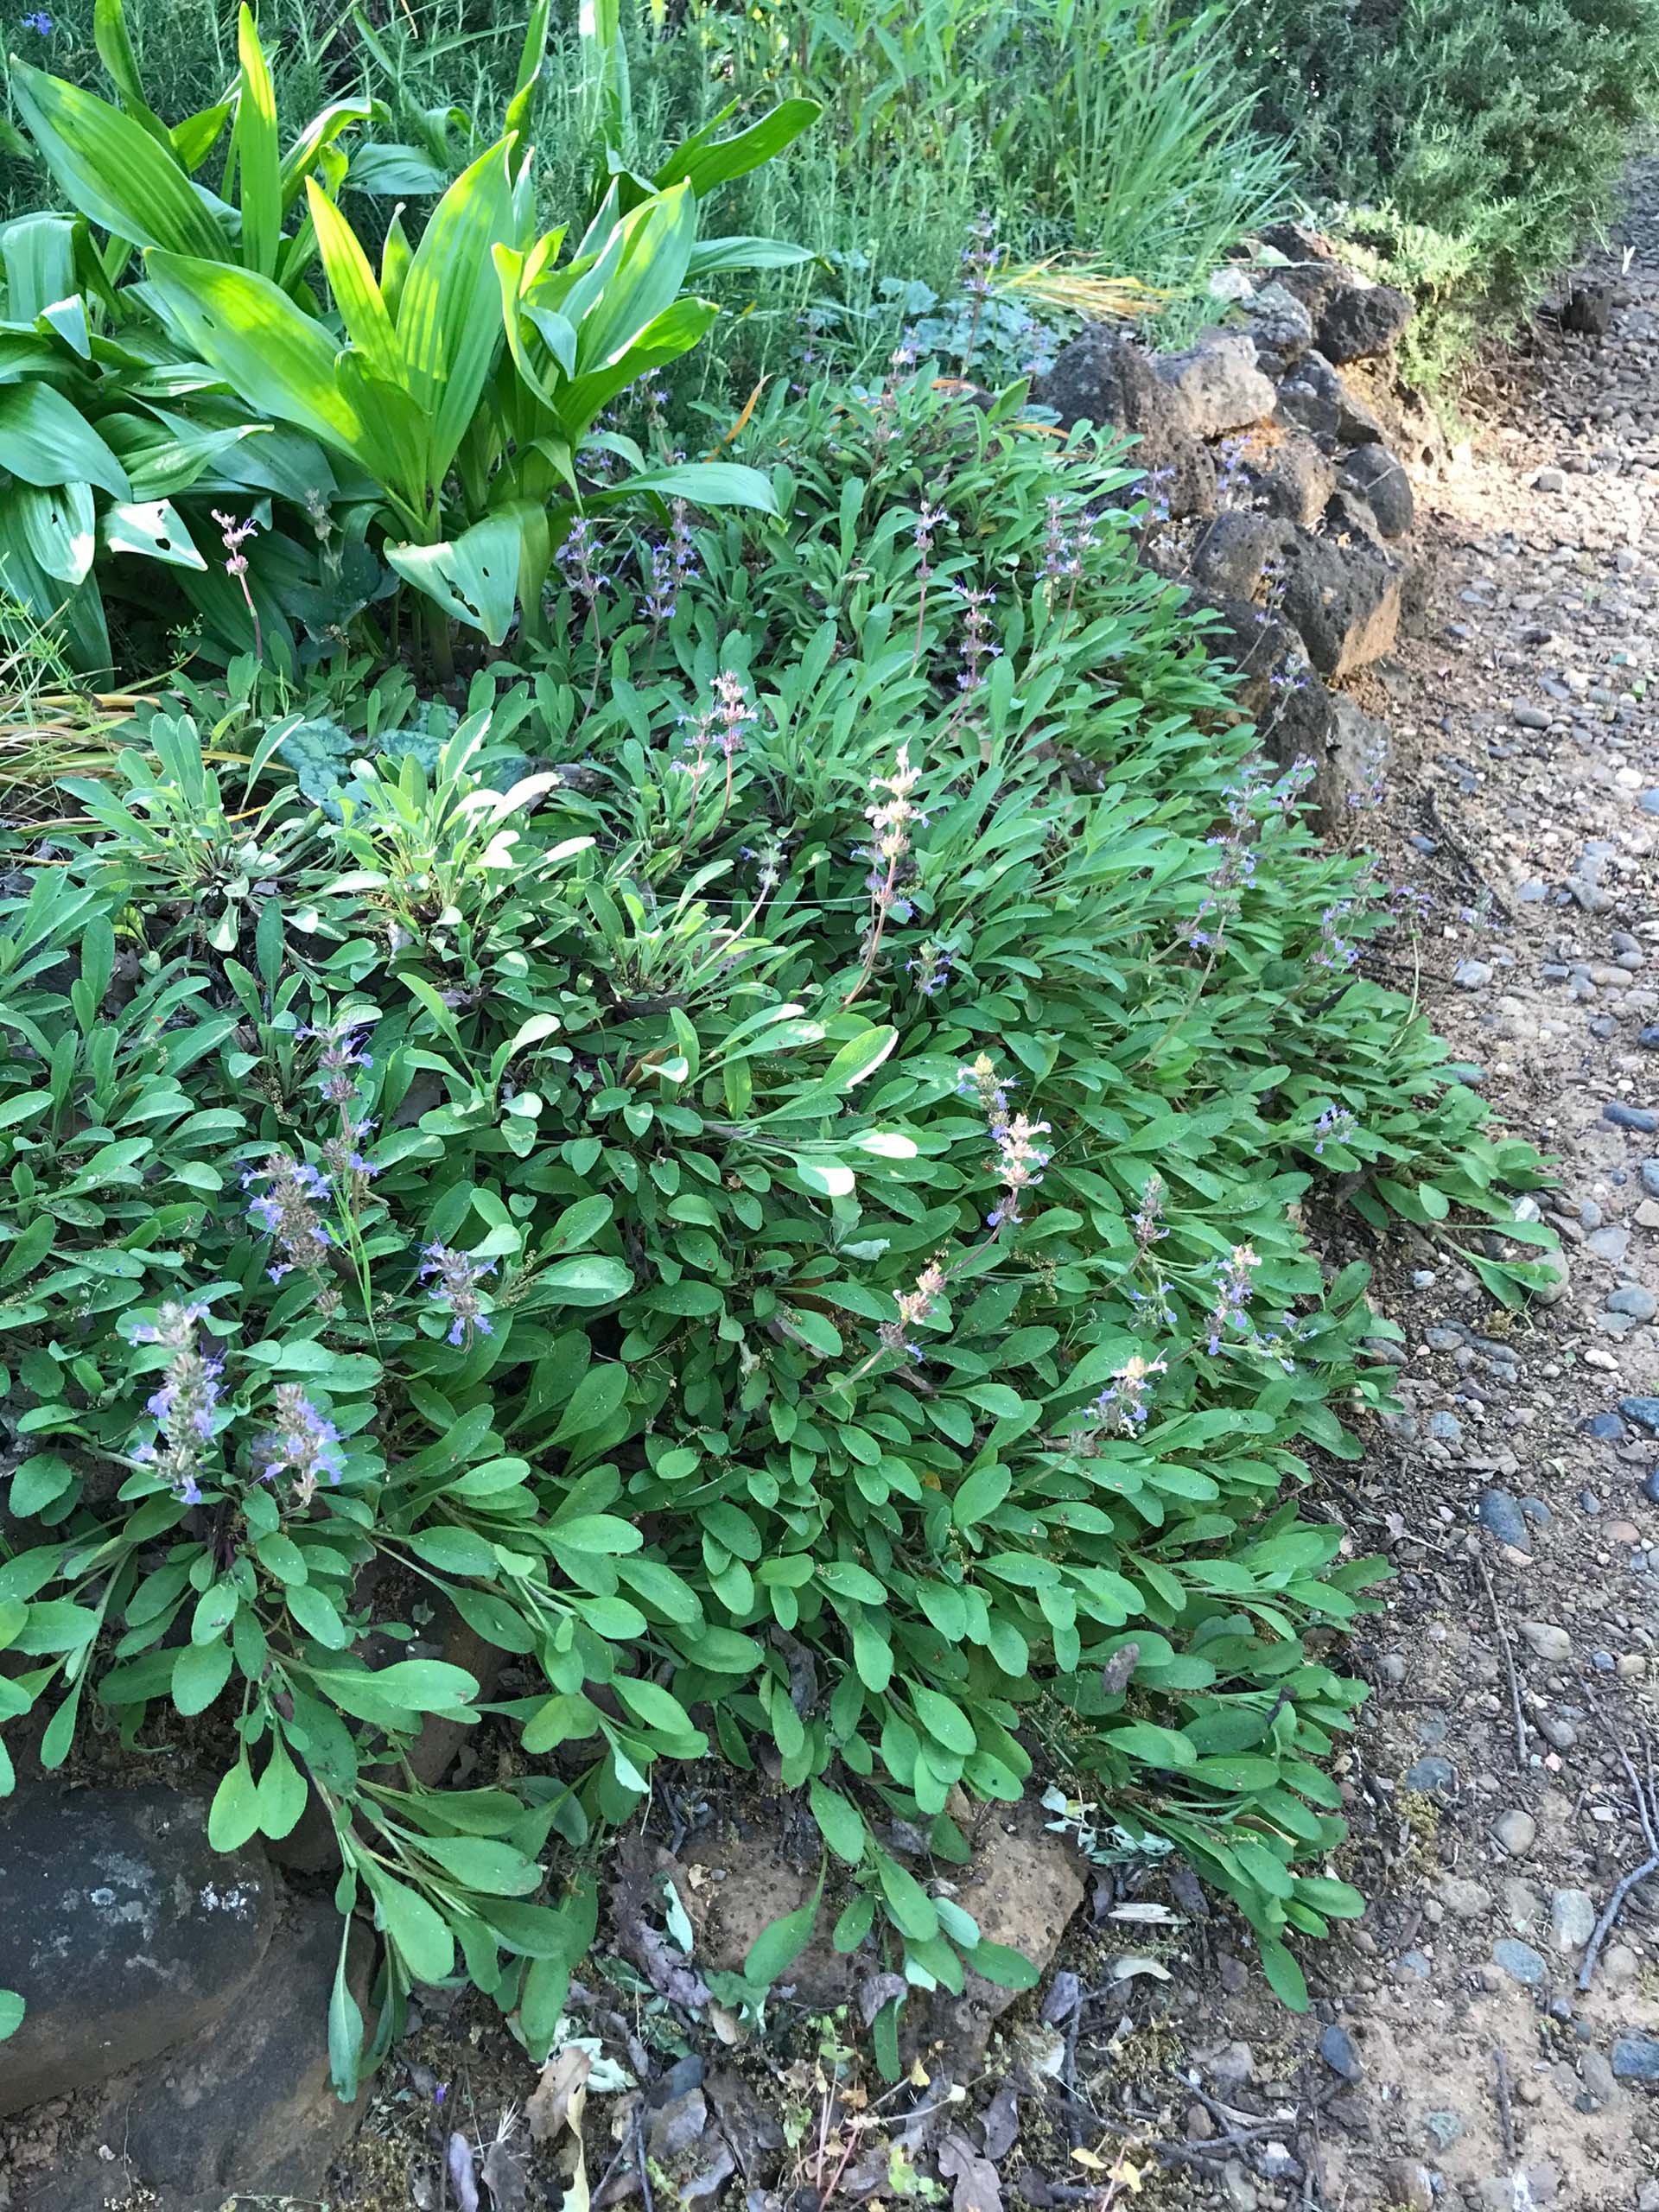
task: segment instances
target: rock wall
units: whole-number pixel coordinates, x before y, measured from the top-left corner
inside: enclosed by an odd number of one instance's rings
[[[1229,304],[1224,320],[1187,351],[1159,356],[1114,326],[1094,326],[1062,350],[1038,394],[1068,428],[1080,420],[1130,433],[1152,496],[1146,553],[1156,567],[1184,579],[1213,620],[1213,651],[1236,671],[1238,708],[1260,724],[1268,749],[1286,765],[1303,756],[1315,763],[1314,793],[1329,821],[1375,798],[1388,763],[1389,730],[1338,687],[1389,651],[1421,600],[1425,575],[1417,547],[1414,478],[1441,459],[1444,442],[1430,410],[1395,390],[1392,352],[1414,312],[1408,298],[1349,269],[1319,234],[1287,223],[1263,234],[1274,263],[1230,265],[1214,286]]]

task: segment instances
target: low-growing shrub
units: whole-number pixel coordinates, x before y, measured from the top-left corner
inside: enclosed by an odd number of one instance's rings
[[[205,694],[157,706],[107,782],[72,787],[95,820],[0,906],[3,1395],[16,1446],[0,1537],[0,1716],[50,1769],[94,1713],[145,1750],[187,1739],[219,1763],[213,1840],[288,1835],[315,1799],[339,1840],[341,1900],[385,1934],[378,2050],[414,1984],[464,1969],[543,2050],[594,1918],[589,1840],[638,1808],[659,1761],[713,1756],[804,1797],[825,1843],[838,1946],[877,1945],[915,1989],[1027,1973],[881,1840],[897,1815],[948,1866],[968,1854],[967,1807],[1054,1782],[1103,1804],[1127,1852],[1171,1841],[1249,1918],[1275,1988],[1304,2000],[1290,1939],[1360,1907],[1329,1867],[1343,1829],[1325,1758],[1360,1699],[1333,1646],[1376,1573],[1308,1493],[1310,1452],[1355,1457],[1345,1415],[1382,1401],[1360,1265],[1325,1279],[1299,1219],[1316,1188],[1491,1236],[1538,1164],[1491,1135],[1408,1001],[1363,977],[1357,954],[1391,918],[1363,863],[1322,851],[1207,664],[1180,592],[1137,566],[1131,476],[1109,450],[1023,429],[1020,391],[983,410],[935,385],[930,365],[855,403],[825,388],[756,413],[741,449],[769,474],[780,527],[685,516],[661,543],[619,524],[567,578],[535,665],[480,671],[461,715],[410,723],[410,686],[348,668],[301,714],[221,717],[204,764]],[[487,1724],[501,1748],[487,1787],[429,1788],[406,1758],[429,1714]],[[342,1972],[329,2028],[342,2089],[365,2063],[364,2028]],[[1525,1265],[1475,1246],[1494,1284],[1513,1295]],[[898,2003],[876,2024],[891,2062]]]
[[[1243,60],[1259,75],[1263,125],[1288,134],[1301,152],[1305,183],[1342,207],[1346,228],[1379,255],[1379,269],[1416,291],[1427,310],[1408,335],[1408,360],[1425,376],[1444,371],[1473,340],[1483,313],[1524,305],[1541,281],[1569,260],[1586,221],[1603,207],[1625,158],[1633,128],[1651,113],[1659,87],[1659,10],[1646,0],[1383,0],[1357,7],[1338,0],[1272,0],[1230,17]]]

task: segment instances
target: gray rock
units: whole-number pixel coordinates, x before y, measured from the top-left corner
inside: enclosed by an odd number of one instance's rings
[[[1588,1893],[1580,1890],[1563,1889],[1553,1892],[1550,1906],[1550,1930],[1552,1945],[1565,1955],[1582,1951],[1588,1943],[1598,1919],[1596,1905]]]
[[[1651,1109],[1634,1108],[1616,1100],[1603,1106],[1602,1118],[1615,1126],[1640,1134],[1659,1133],[1659,1111]]]
[[[1407,295],[1384,284],[1363,285],[1351,280],[1347,286],[1333,293],[1324,305],[1315,326],[1319,346],[1325,357],[1338,365],[1383,354],[1394,345],[1413,316],[1413,303]]]
[[[1557,1249],[1538,1253],[1535,1263],[1540,1269],[1541,1279],[1531,1293],[1533,1303],[1541,1307],[1553,1306],[1567,1295],[1571,1287],[1570,1264],[1563,1250]]]
[[[702,2139],[709,2126],[709,2111],[702,2088],[693,2087],[666,2102],[651,2119],[646,2145],[652,2158],[665,2164],[678,2158]]]
[[[1344,2079],[1351,2082],[1358,2082],[1363,2076],[1363,2066],[1346,2031],[1336,2023],[1332,2023],[1324,2029],[1319,2045],[1321,2056],[1329,2067]]]
[[[340,1946],[341,1922],[327,1898],[297,1902],[270,1944],[248,2000],[179,2047],[109,2083],[90,2118],[80,2154],[66,2159],[29,2202],[29,2212],[88,2212],[108,2202],[118,2179],[120,2202],[164,2206],[167,2212],[213,2212],[229,2198],[315,2202],[322,2198],[327,2169],[355,2132],[368,2102],[367,2088],[354,2103],[340,2103],[330,2082],[324,2024]],[[366,1940],[353,1944],[347,1978],[360,2006],[366,2001],[374,1946]],[[124,2158],[114,2167],[98,2156],[99,2145],[117,2146]]]
[[[1400,461],[1379,442],[1363,443],[1338,465],[1338,480],[1346,490],[1366,501],[1384,538],[1401,537],[1411,529],[1414,517],[1414,500],[1410,480]]]
[[[1254,2056],[1249,2044],[1234,2040],[1214,2053],[1205,2063],[1205,2070],[1211,2079],[1218,2085],[1237,2087],[1251,2082],[1255,2076]]]
[[[1283,437],[1261,458],[1252,457],[1250,466],[1258,511],[1309,527],[1316,526],[1336,486],[1336,473],[1330,460],[1311,438],[1293,434]]]
[[[1478,1508],[1479,1523],[1501,1541],[1523,1551],[1530,1549],[1530,1536],[1525,1516],[1518,1501],[1509,1492],[1493,1488],[1483,1493]]]
[[[1304,430],[1323,448],[1332,451],[1341,441],[1345,397],[1340,379],[1329,362],[1316,352],[1304,356],[1280,383],[1273,418],[1279,425]]]
[[[1494,1825],[1494,1836],[1510,1858],[1520,1859],[1529,1854],[1536,1838],[1536,1825],[1531,1815],[1520,1808],[1513,1808],[1504,1813]]]
[[[1510,717],[1518,728],[1536,731],[1548,731],[1552,719],[1547,711],[1526,702],[1519,702],[1513,706]]]
[[[1160,379],[1179,397],[1190,428],[1198,438],[1214,438],[1264,419],[1273,413],[1276,394],[1273,385],[1256,365],[1254,338],[1240,334],[1213,332],[1188,351],[1161,357],[1155,364]]]
[[[1546,467],[1538,471],[1533,480],[1534,488],[1542,493],[1559,493],[1563,490],[1565,483],[1564,474],[1560,468]]]
[[[1589,1416],[1580,1424],[1581,1433],[1592,1440],[1617,1443],[1622,1441],[1628,1433],[1626,1424],[1617,1413],[1602,1412]]]
[[[1623,1398],[1618,1402],[1621,1413],[1639,1426],[1655,1433],[1659,1433],[1659,1396],[1637,1395]]]
[[[1659,1159],[1649,1159],[1639,1163],[1638,1174],[1644,1190],[1649,1196],[1659,1197]]]
[[[1459,962],[1453,974],[1453,981],[1461,988],[1472,992],[1485,988],[1491,982],[1495,970],[1490,963],[1475,958],[1465,958]]]
[[[230,2006],[264,1958],[276,1918],[274,1878],[257,1847],[221,1855],[207,1843],[207,1798],[168,1788],[71,1789],[50,1785],[20,1794],[0,1820],[0,1986],[20,1993],[27,2006],[22,2026],[0,2053],[0,2115],[89,2087],[188,2037]]]
[[[1457,1777],[1455,1769],[1446,1758],[1437,1754],[1432,1754],[1416,1761],[1405,1775],[1405,1784],[1408,1789],[1427,1795],[1446,1796],[1455,1788]]]
[[[1599,2104],[1607,2104],[1618,2094],[1611,2067],[1606,2056],[1592,2046],[1583,2050],[1580,2057],[1580,2075],[1586,2091]]]
[[[1437,1885],[1437,1894],[1447,1910],[1459,1919],[1473,1920],[1487,1916],[1494,1909],[1494,1899],[1490,1890],[1483,1885],[1465,1878],[1447,1875]]]
[[[1467,2123],[1464,2117],[1453,2110],[1443,2109],[1427,2113],[1424,2116],[1424,2126],[1441,2152],[1448,2150],[1467,2133]]]
[[[1611,2054],[1611,2071],[1617,2079],[1659,2082],[1659,2038],[1641,2035],[1620,2037],[1613,2044]]]
[[[1264,367],[1283,371],[1308,350],[1313,340],[1313,320],[1306,304],[1282,283],[1268,281],[1239,304],[1249,322],[1249,334],[1255,348],[1257,361]]]
[[[1464,1433],[1460,1421],[1448,1411],[1440,1410],[1431,1414],[1427,1423],[1427,1431],[1430,1438],[1454,1446],[1462,1444]]]
[[[1610,1294],[1605,1301],[1608,1310],[1615,1313],[1629,1316],[1639,1322],[1650,1321],[1659,1312],[1659,1298],[1643,1286],[1624,1284]]]
[[[1213,458],[1196,434],[1180,392],[1159,375],[1153,357],[1143,346],[1104,324],[1095,324],[1062,348],[1039,391],[1043,403],[1055,410],[1065,427],[1082,420],[1134,434],[1133,464],[1151,473],[1168,471],[1156,487],[1173,517],[1213,515],[1216,505],[1216,474]]]
[[[1515,1938],[1501,1938],[1493,1946],[1493,1957],[1496,1963],[1514,1980],[1529,1987],[1540,1986],[1545,1980],[1548,1969],[1544,1959],[1533,1947]]]
[[[1390,652],[1398,638],[1403,571],[1382,548],[1357,543],[1344,547],[1293,526],[1292,540],[1282,558],[1281,608],[1284,617],[1302,638],[1313,666],[1324,677],[1337,681]]]
[[[1518,1631],[1522,1640],[1535,1656],[1549,1663],[1561,1664],[1571,1656],[1573,1641],[1568,1632],[1557,1624],[1529,1620],[1518,1624]]]

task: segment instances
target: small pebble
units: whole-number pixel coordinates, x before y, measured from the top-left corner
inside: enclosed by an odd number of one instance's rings
[[[1515,1938],[1503,1938],[1495,1943],[1492,1955],[1495,1961],[1511,1978],[1527,1986],[1535,1987],[1542,1985],[1548,1972],[1546,1962],[1541,1954],[1531,1946]]]
[[[1523,1858],[1530,1852],[1536,1839],[1536,1825],[1532,1816],[1521,1808],[1514,1808],[1503,1814],[1495,1825],[1493,1834],[1503,1849],[1512,1858]]]

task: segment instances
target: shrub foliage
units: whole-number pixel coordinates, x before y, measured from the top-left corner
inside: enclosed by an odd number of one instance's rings
[[[827,1849],[838,1945],[878,1944],[916,1987],[1022,1973],[880,1841],[895,1815],[959,1861],[969,1804],[1052,1782],[1105,1805],[1128,1852],[1167,1838],[1250,1919],[1276,1987],[1303,1996],[1287,1942],[1359,1907],[1330,1866],[1343,1830],[1325,1760],[1361,1695],[1332,1648],[1375,1575],[1309,1486],[1309,1453],[1355,1456],[1344,1418],[1382,1395],[1360,1267],[1326,1278],[1300,1223],[1316,1189],[1357,1188],[1374,1220],[1447,1221],[1501,1294],[1525,1281],[1504,1191],[1539,1179],[1531,1154],[1497,1138],[1410,1006],[1356,965],[1391,908],[1361,863],[1322,850],[1207,664],[1180,592],[1136,565],[1132,479],[1109,450],[1028,434],[1019,391],[982,410],[919,372],[859,400],[826,388],[761,410],[741,439],[784,523],[686,516],[657,544],[619,520],[563,584],[543,652],[479,672],[459,720],[342,661],[327,695],[275,720],[177,696],[137,725],[114,782],[75,788],[92,822],[0,903],[1,1317],[16,1452],[0,1535],[0,1717],[52,1769],[93,1715],[143,1750],[188,1738],[219,1764],[213,1840],[289,1834],[314,1799],[340,1841],[342,1907],[369,1909],[385,1936],[384,2044],[413,1984],[464,1969],[543,2050],[594,1920],[588,1841],[639,1805],[658,1762],[718,1756],[806,1796]],[[422,1783],[418,1738],[429,1715],[492,1731],[499,1781],[468,1789]],[[372,2053],[342,1972],[329,2026],[342,2089]]]

